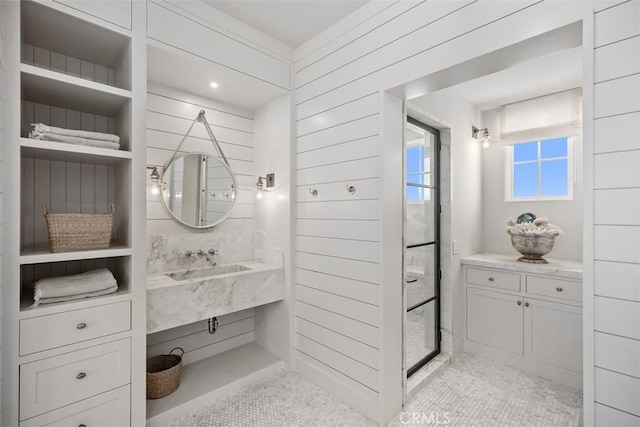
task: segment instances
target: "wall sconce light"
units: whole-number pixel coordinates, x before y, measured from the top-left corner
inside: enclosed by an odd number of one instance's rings
[[[258,179],[256,185],[257,192],[256,197],[258,198],[262,198],[262,191],[271,191],[275,186],[275,173],[271,173],[264,176],[258,176]]]
[[[157,167],[153,166],[147,166],[146,169],[152,171],[149,175],[149,177],[151,185],[151,194],[154,195],[158,195],[160,192],[161,177]]]
[[[488,128],[478,129],[477,127],[473,126],[472,127],[472,137],[477,140],[481,140],[483,148],[488,148],[490,145],[490,134]]]

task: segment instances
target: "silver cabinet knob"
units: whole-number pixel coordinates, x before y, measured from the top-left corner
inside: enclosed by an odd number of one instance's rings
[[[522,301],[518,300],[517,302],[517,306],[518,304],[520,306],[522,303]]]
[[[529,307],[530,303],[529,305],[529,302],[525,302],[525,307]]]
[[[87,324],[83,322],[84,323],[81,323],[77,324],[76,328],[80,330],[81,330],[87,327]]]
[[[82,372],[78,374],[77,373],[76,379],[80,380],[85,378],[86,377],[86,373]]]
[[[562,287],[558,287],[557,286],[556,291],[561,292],[563,291],[563,288]]]
[[[495,280],[493,277],[489,277],[488,279],[491,283],[492,282]]]

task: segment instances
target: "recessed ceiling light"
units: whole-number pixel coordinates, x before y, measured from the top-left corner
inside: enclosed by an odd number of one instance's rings
[[[210,87],[216,89],[214,88],[218,88],[218,83],[214,82],[211,82],[210,85]]]

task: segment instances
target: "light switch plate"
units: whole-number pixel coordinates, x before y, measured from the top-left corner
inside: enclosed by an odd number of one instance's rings
[[[273,173],[268,173],[270,174],[266,174],[266,187],[269,188],[275,187],[275,174]]]
[[[452,240],[452,245],[453,255],[458,255],[459,253],[459,241],[455,240],[453,242]]]

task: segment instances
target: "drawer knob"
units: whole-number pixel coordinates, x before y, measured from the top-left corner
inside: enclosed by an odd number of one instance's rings
[[[529,307],[530,303],[529,305],[529,302],[525,302],[525,307]]]
[[[87,327],[87,324],[85,323],[80,323],[75,327],[80,330],[81,330]]]
[[[77,427],[86,427],[86,425],[85,424],[81,424]]]
[[[492,282],[495,280],[493,277],[489,277],[488,279],[491,283]]]
[[[517,306],[518,304],[520,306],[522,303],[519,299],[517,302]]]
[[[558,287],[557,286],[556,291],[561,292],[563,291],[563,288],[562,287]]]
[[[77,374],[76,378],[79,380],[84,379],[86,377],[86,373],[82,372],[78,374]]]

